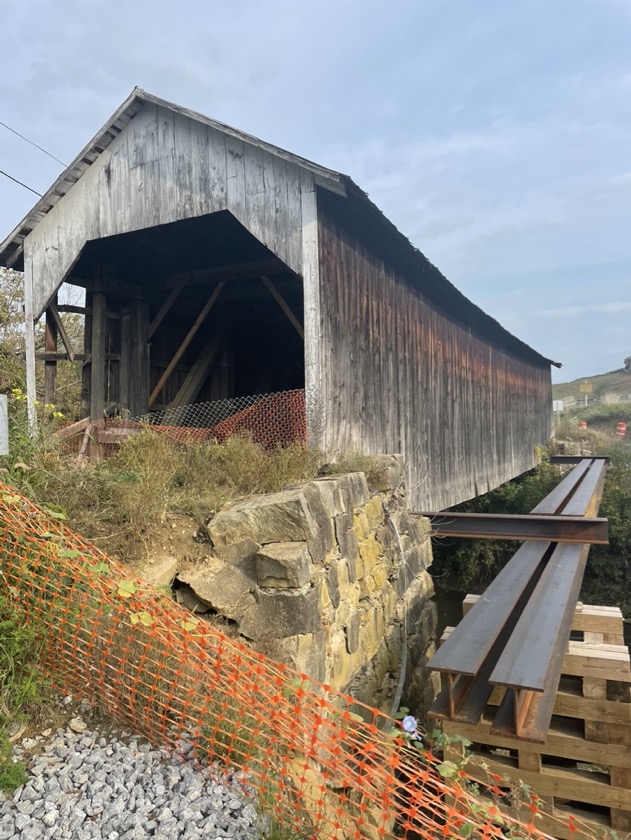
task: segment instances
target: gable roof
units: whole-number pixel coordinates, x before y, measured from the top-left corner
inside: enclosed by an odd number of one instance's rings
[[[22,246],[24,240],[38,223],[70,189],[146,103],[151,103],[201,123],[286,160],[313,173],[319,185],[343,192],[343,175],[257,138],[211,118],[162,99],[136,87],[127,98],[58,178],[17,226],[0,244],[0,265],[10,267],[19,265],[22,258]]]
[[[495,320],[463,295],[396,227],[355,183],[350,177],[320,165],[197,112],[162,99],[135,86],[127,98],[52,185],[24,218],[0,245],[0,266],[23,268],[23,242],[35,227],[82,176],[147,102],[206,125],[227,135],[234,137],[313,173],[316,185],[348,199],[350,210],[362,216],[368,226],[378,232],[380,241],[396,265],[421,273],[431,297],[452,317],[469,327],[473,327],[516,354],[536,362],[561,367],[560,363],[548,359],[510,333]]]

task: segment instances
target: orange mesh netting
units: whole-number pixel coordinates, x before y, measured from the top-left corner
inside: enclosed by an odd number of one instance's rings
[[[240,769],[243,784],[257,808],[294,832],[291,837],[346,838],[543,837],[536,827],[537,805],[526,796],[520,823],[501,819],[498,804],[509,784],[494,776],[489,786],[474,787],[465,769],[443,764],[420,742],[407,746],[400,725],[381,713],[264,657],[187,612],[166,595],[141,582],[127,570],[6,485],[0,484],[0,524],[4,591],[26,623],[37,627],[43,639],[43,665],[57,689],[94,702],[120,723],[158,744],[189,753],[191,744],[198,761]]]

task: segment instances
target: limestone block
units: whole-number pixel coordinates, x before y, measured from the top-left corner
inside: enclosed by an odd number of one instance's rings
[[[380,564],[374,567],[372,571],[372,577],[375,585],[375,589],[378,590],[382,589],[387,583],[388,579],[388,572],[387,568]]]
[[[359,579],[359,583],[360,599],[367,599],[371,597],[376,590],[375,583],[372,575],[366,575]]]
[[[282,542],[268,544],[260,548],[255,557],[256,576],[261,587],[282,589],[289,588],[301,588],[311,580],[312,568],[307,542]]]
[[[181,584],[175,591],[175,599],[178,604],[193,613],[198,614],[204,614],[210,612],[211,608],[208,604],[204,602],[198,597],[190,586],[186,584]]]
[[[328,517],[332,520],[337,516],[346,512],[344,500],[337,477],[331,476],[316,479],[307,486],[313,488],[320,496],[321,502]]]
[[[405,561],[409,574],[409,576],[414,577],[421,572],[425,568],[420,548],[418,545],[414,545],[405,557]]]
[[[345,510],[351,512],[367,502],[369,498],[369,490],[365,474],[360,472],[337,475],[336,479],[343,501]]]
[[[337,568],[337,583],[340,595],[341,602],[343,603],[350,600],[353,600],[355,587],[353,585],[350,579],[349,568],[347,563],[343,558],[335,561],[335,564]]]
[[[241,501],[218,513],[208,525],[209,536],[214,546],[218,548],[237,544],[249,539],[261,545],[269,543],[300,541],[308,541],[317,534],[316,522],[310,512],[303,491],[295,489]]]
[[[299,638],[312,639],[313,637],[311,634],[304,637],[298,636],[294,636],[278,639],[268,639],[252,644],[253,649],[276,661],[293,668],[297,655]]]
[[[303,492],[311,515],[317,524],[318,532],[312,536],[312,540],[319,539],[323,544],[322,548],[316,546],[316,554],[327,553],[331,550],[335,542],[334,519],[337,509],[333,504],[327,509],[331,501],[330,494],[326,493],[325,485],[317,482],[312,482],[303,486]],[[319,558],[316,562],[321,562],[323,558]]]
[[[151,585],[156,587],[167,586],[171,586],[178,570],[179,561],[173,556],[166,555],[155,559],[142,565],[137,571],[140,576]]]
[[[427,517],[415,516],[413,519],[417,535],[417,539],[420,541],[427,539],[431,536],[431,521]]]
[[[372,659],[380,644],[384,635],[384,629],[383,614],[381,609],[375,607],[366,614],[366,620],[360,623],[360,630],[359,634],[360,638],[359,645],[363,656],[366,661]]]
[[[225,562],[231,564],[239,564],[248,561],[252,562],[260,546],[252,538],[247,538],[231,545],[219,546],[215,546],[215,551],[218,557]]]
[[[379,495],[372,496],[363,508],[368,521],[369,527],[371,531],[376,530],[379,526],[383,525],[385,512],[384,511],[382,499]]]
[[[370,533],[367,537],[359,542],[359,553],[363,563],[364,574],[366,575],[371,573],[373,569],[379,562],[381,555],[381,546],[377,541],[374,534]]]
[[[305,591],[285,590],[265,590],[258,588],[255,594],[256,600],[243,615],[240,622],[240,632],[249,639],[260,641],[316,632],[321,628],[320,599],[320,587],[311,587]]]
[[[333,625],[335,630],[342,629],[347,625],[350,620],[351,615],[355,612],[357,605],[357,601],[354,599],[348,598],[350,599],[342,599],[338,608],[335,613]]]
[[[328,571],[327,576],[327,588],[332,605],[336,611],[340,604],[340,590],[338,578],[338,568],[337,564],[333,564]]]
[[[397,574],[395,589],[398,599],[403,598],[408,592],[408,597],[418,597],[427,598],[432,596],[434,591],[433,580],[425,568],[413,575],[414,564],[411,569],[407,563],[400,567]]]
[[[327,676],[326,671],[325,653],[328,640],[328,632],[324,628],[316,633],[297,636],[297,652],[293,663],[289,663],[293,669],[310,677],[320,682],[324,682]]]
[[[360,635],[360,626],[361,628],[360,614],[355,610],[351,615],[345,628],[346,646],[347,651],[350,655],[354,653],[359,649]]]
[[[403,456],[398,454],[379,456],[375,457],[369,472],[369,486],[371,490],[382,492],[386,492],[396,490],[403,486],[404,480],[404,472],[405,466]]]
[[[252,606],[254,599],[252,593],[257,583],[251,563],[239,565],[226,563],[218,558],[210,557],[202,564],[181,572],[178,579],[190,586],[196,596],[226,618],[239,620],[247,608]]]
[[[399,599],[397,603],[397,617],[402,621],[406,611],[407,613],[408,625],[413,628],[419,620],[427,604],[432,604],[431,598],[434,593],[433,580],[427,572],[423,572],[412,581],[406,593],[404,598]]]
[[[360,542],[366,539],[371,534],[371,529],[365,512],[362,508],[355,513],[353,519],[353,528],[356,538]]]
[[[346,633],[343,631],[338,631],[332,635],[330,642],[329,649],[330,653],[328,667],[329,674],[328,678],[331,684],[339,690],[343,690],[355,675],[356,668],[359,663],[355,662],[357,655],[353,656],[348,652],[346,640]]]
[[[407,508],[405,508],[394,515],[395,524],[401,536],[409,537],[412,541],[416,541],[418,538],[418,533],[416,519],[409,514]]]
[[[340,514],[335,519],[335,533],[341,556],[346,559],[348,567],[351,583],[357,579],[356,561],[359,555],[357,538],[353,530],[353,517],[349,514]]]
[[[394,588],[391,586],[384,591],[383,595],[384,617],[388,624],[394,616],[396,611],[396,605],[397,597]]]
[[[320,594],[320,609],[323,622],[328,624],[335,623],[336,619],[336,609],[333,605],[328,584],[329,570],[322,570],[317,579],[318,590]]]
[[[375,530],[375,537],[382,547],[383,551],[394,561],[398,561],[401,553],[399,548],[398,541],[391,526],[387,525],[382,525]]]

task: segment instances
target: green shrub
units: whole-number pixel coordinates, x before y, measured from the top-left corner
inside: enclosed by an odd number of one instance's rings
[[[438,590],[479,593],[484,590],[512,556],[519,545],[513,541],[440,538],[433,540],[433,564],[430,570]],[[559,469],[544,458],[534,470],[485,494],[453,508],[454,511],[478,513],[514,514],[528,514],[559,481]]]

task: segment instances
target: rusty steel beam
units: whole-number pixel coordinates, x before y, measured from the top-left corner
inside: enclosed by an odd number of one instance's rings
[[[596,461],[603,461],[608,465],[610,462],[610,457],[606,456],[551,456],[549,460],[551,464],[560,465],[576,465],[586,458]]]
[[[531,540],[570,543],[609,544],[607,518],[576,516],[524,515],[437,512],[424,512],[416,514],[431,519],[432,535],[436,537],[448,537],[526,541]]]

